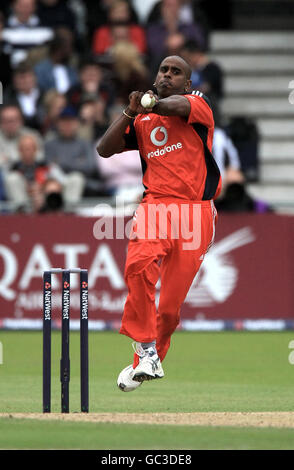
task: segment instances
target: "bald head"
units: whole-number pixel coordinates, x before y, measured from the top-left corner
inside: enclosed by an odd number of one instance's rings
[[[18,147],[21,160],[27,165],[32,165],[35,161],[37,156],[38,144],[37,140],[35,136],[30,134],[26,134],[22,136],[21,136],[19,140]]]
[[[164,98],[172,95],[188,93],[190,89],[191,85],[191,69],[187,62],[180,56],[175,55],[166,57],[161,63],[158,71],[154,85],[160,98]]]
[[[167,61],[172,61],[178,64],[184,72],[187,79],[190,80],[192,72],[192,70],[190,66],[182,57],[176,55],[174,56],[169,56],[164,59],[161,64],[161,65],[165,63]]]

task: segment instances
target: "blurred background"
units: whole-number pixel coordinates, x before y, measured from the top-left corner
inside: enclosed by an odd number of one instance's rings
[[[101,243],[92,234],[93,218],[104,215],[101,204],[106,203],[111,206],[124,205],[125,215],[130,217],[142,194],[140,159],[136,150],[108,159],[100,159],[96,151],[97,143],[109,125],[125,109],[130,91],[151,89],[158,65],[166,55],[179,54],[192,66],[192,88],[203,92],[211,98],[216,126],[213,145],[213,153],[223,176],[223,191],[216,203],[220,216],[215,249],[189,294],[186,317],[200,327],[218,328],[204,321],[226,321],[219,328],[244,328],[243,319],[288,320],[283,323],[265,323],[263,328],[289,328],[292,324],[294,302],[292,290],[293,269],[288,260],[293,252],[294,174],[293,127],[294,105],[294,4],[292,0],[225,0],[221,2],[188,0],[16,0],[9,2],[0,0],[0,75],[3,103],[0,107],[0,211],[2,216],[0,247],[0,327],[9,327],[3,319],[22,321],[17,326],[25,326],[23,319],[40,318],[42,300],[41,283],[42,271],[52,265],[71,267],[78,263],[90,268],[90,284],[93,289],[92,306],[96,319],[103,318],[106,323],[119,321],[125,293],[123,278],[124,242]],[[209,294],[211,283],[215,286]]]

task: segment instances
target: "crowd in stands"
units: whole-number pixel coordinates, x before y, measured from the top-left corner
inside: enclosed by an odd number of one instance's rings
[[[84,197],[122,195],[127,199],[136,200],[141,193],[141,165],[138,152],[134,151],[105,160],[99,157],[96,150],[97,142],[112,121],[125,108],[130,91],[151,89],[159,63],[167,55],[179,54],[192,66],[192,87],[205,93],[211,100],[217,129],[214,144],[214,152],[225,182],[227,171],[235,171],[237,181],[243,181],[238,151],[223,128],[221,106],[224,95],[224,76],[220,65],[212,61],[209,56],[210,31],[217,26],[217,18],[209,16],[208,2],[183,0],[87,0],[14,0],[10,2],[0,0],[0,79],[3,86],[3,103],[0,107],[0,199],[11,203],[12,210],[25,213],[32,211],[40,213],[76,207]]]

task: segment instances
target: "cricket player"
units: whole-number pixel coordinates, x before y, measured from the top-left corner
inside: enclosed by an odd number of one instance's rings
[[[171,336],[179,323],[181,306],[214,238],[216,213],[213,201],[221,191],[220,172],[211,154],[214,128],[213,114],[207,97],[198,91],[191,93],[191,68],[180,56],[165,57],[160,65],[154,84],[157,94],[149,90],[150,97],[154,97],[153,107],[143,107],[141,103],[143,92],[135,91],[130,94],[128,105],[121,115],[108,129],[99,143],[97,149],[100,156],[107,158],[114,154],[133,149],[139,150],[142,167],[145,192],[134,218],[125,267],[125,280],[128,290],[120,332],[133,339],[135,347],[133,363],[122,370],[116,383],[123,392],[133,391],[145,381],[164,377],[162,364],[170,345]],[[156,285],[160,277],[161,285],[157,309],[155,299]]]

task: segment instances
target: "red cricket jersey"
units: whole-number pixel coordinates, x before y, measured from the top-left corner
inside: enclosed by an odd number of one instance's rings
[[[146,190],[145,195],[149,194],[156,198],[161,197],[173,197],[197,201],[214,199],[219,195],[221,188],[221,181],[220,172],[211,153],[214,127],[213,114],[208,99],[199,91],[184,96],[190,101],[191,109],[188,119],[177,116],[161,116],[154,113],[144,114],[139,114],[128,128],[125,135],[126,149],[138,149],[140,153],[143,175],[143,183]]]

